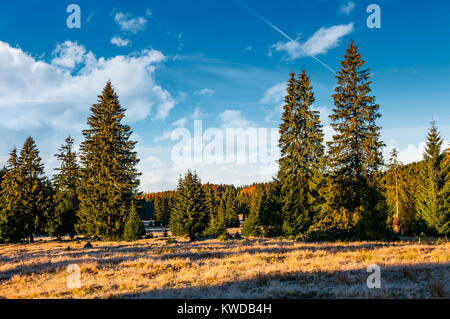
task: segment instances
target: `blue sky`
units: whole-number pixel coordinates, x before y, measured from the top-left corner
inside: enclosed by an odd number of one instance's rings
[[[387,154],[392,147],[400,149],[400,159],[405,163],[420,159],[429,123],[433,117],[446,141],[450,140],[450,68],[448,15],[450,4],[446,1],[399,1],[297,0],[265,1],[245,0],[243,6],[234,0],[160,1],[27,1],[1,2],[0,7],[0,133],[0,164],[4,163],[12,146],[20,147],[28,134],[36,138],[49,175],[57,164],[53,155],[69,133],[79,142],[89,108],[109,78],[117,90],[138,144],[143,191],[155,191],[174,188],[178,176],[189,167],[197,169],[204,181],[242,184],[269,180],[276,172],[274,161],[269,165],[258,163],[174,163],[170,154],[178,141],[171,139],[172,130],[183,126],[193,133],[194,120],[202,120],[203,129],[210,128],[244,127],[273,128],[278,127],[285,84],[291,71],[300,72],[304,66],[311,78],[316,96],[315,108],[321,111],[326,138],[332,134],[327,117],[333,108],[331,96],[335,83],[334,73],[307,55],[312,54],[336,71],[351,38],[355,41],[373,74],[373,90],[383,114],[380,124]],[[381,7],[381,29],[369,29],[366,24],[367,16],[366,8],[373,2]],[[78,4],[81,9],[81,29],[68,29],[66,7],[72,3]],[[291,42],[257,16],[267,20],[297,42]],[[256,15],[245,8],[246,4],[255,11]]]

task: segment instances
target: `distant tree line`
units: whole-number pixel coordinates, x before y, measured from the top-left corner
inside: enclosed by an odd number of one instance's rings
[[[225,227],[239,227],[239,215],[243,215],[245,207],[239,200],[238,196],[240,188],[236,189],[233,185],[218,185],[209,183],[201,185],[202,193],[205,197],[209,218],[213,218],[213,222],[216,222],[220,215],[224,222]],[[150,226],[169,226],[171,212],[175,210],[175,204],[177,197],[177,193],[179,199],[179,192],[175,191],[163,191],[165,192],[149,193],[140,197],[141,215],[142,219],[150,219]],[[189,171],[188,174],[194,174],[198,180],[197,174]],[[186,176],[180,179],[179,182],[188,177]]]

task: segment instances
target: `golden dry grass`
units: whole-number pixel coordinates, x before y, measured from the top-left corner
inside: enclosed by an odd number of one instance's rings
[[[178,243],[167,244],[164,238],[159,237],[130,243],[122,242],[92,242],[93,248],[83,248],[84,242],[44,242],[28,244],[0,245],[0,297],[15,298],[235,298],[449,298],[450,243],[441,244],[405,242],[388,243],[369,242],[305,243],[274,239],[231,240],[223,242],[215,240],[189,242],[178,239]],[[374,263],[381,267],[381,289],[370,289],[366,287],[367,267]],[[72,289],[67,287],[67,266],[76,263],[81,269],[81,287]]]

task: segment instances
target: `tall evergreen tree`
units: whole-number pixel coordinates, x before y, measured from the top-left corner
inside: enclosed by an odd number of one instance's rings
[[[277,181],[258,185],[255,189],[251,199],[249,213],[244,221],[242,233],[246,236],[258,236],[271,237],[278,236],[282,233],[283,217],[280,213],[281,208],[280,201],[280,185]]]
[[[51,192],[49,189],[50,185],[46,181],[44,177],[44,166],[37,147],[32,137],[28,137],[25,142],[18,159],[20,170],[20,175],[22,184],[20,197],[26,218],[24,225],[26,234],[32,242],[35,235],[43,232],[46,222],[46,216],[52,205]]]
[[[426,223],[428,227],[440,235],[448,235],[450,231],[450,183],[449,179],[450,175],[450,167],[446,153],[442,152],[441,149],[443,142],[436,126],[435,121],[432,121],[432,125],[428,134],[426,146],[423,156],[423,160],[418,182],[417,209],[420,216]]]
[[[219,199],[219,206],[214,208],[214,210],[209,214],[210,218],[208,227],[206,231],[206,235],[215,237],[219,237],[221,235],[226,231],[227,225],[226,214],[226,210],[224,200]],[[206,193],[207,203],[207,208],[209,203],[208,197],[209,193]]]
[[[157,196],[155,197],[154,206],[154,218],[156,225],[162,225],[164,224],[165,210],[166,210],[164,198],[160,197],[162,196]]]
[[[249,237],[250,236],[261,236],[263,232],[262,230],[260,216],[262,203],[264,194],[260,188],[256,188],[252,196],[250,204],[250,208],[248,214],[245,219],[242,228],[242,235]]]
[[[25,210],[22,205],[21,196],[22,179],[16,147],[10,153],[9,159],[8,159],[5,173],[2,180],[2,189],[0,195],[0,242],[19,242],[24,240],[29,235],[25,232],[25,228],[24,226],[26,222]]]
[[[210,184],[206,184],[204,188],[205,192],[205,204],[207,213],[209,217],[209,223],[205,233],[205,235],[214,237],[218,237],[226,231],[225,207],[222,200],[220,200],[220,207],[217,203],[216,196],[215,192]]]
[[[379,105],[375,103],[375,97],[370,95],[371,89],[370,73],[368,69],[361,69],[365,63],[352,40],[341,63],[341,68],[337,73],[337,85],[333,97],[335,108],[330,116],[335,134],[332,141],[328,143],[328,166],[332,184],[329,189],[331,193],[328,198],[332,203],[332,209],[338,211],[343,209],[351,215],[355,212],[361,215],[359,226],[359,236],[382,236],[386,231],[386,224],[378,221],[387,218],[386,205],[384,197],[381,192],[376,175],[383,163],[382,152],[383,143],[380,139],[380,128],[375,122],[381,115],[379,111]]]
[[[169,226],[173,235],[178,236],[187,236],[192,240],[193,240],[203,235],[208,225],[208,214],[206,206],[205,196],[201,182],[196,172],[193,173],[189,170],[183,179],[180,176],[176,194],[174,207],[171,213]]]
[[[319,112],[311,109],[315,100],[309,78],[304,69],[296,80],[295,73],[291,73],[283,108],[282,121],[279,130],[280,135],[279,144],[281,155],[279,162],[279,168],[278,179],[281,183],[282,213],[284,219],[283,232],[288,235],[296,235],[307,230],[319,209],[321,201],[318,190],[322,172],[322,158],[324,153],[323,140],[323,135]]]
[[[375,122],[381,115],[379,111],[379,105],[375,103],[375,97],[369,95],[371,91],[370,70],[361,68],[365,63],[352,40],[341,63],[341,68],[337,73],[337,85],[333,96],[335,108],[330,116],[335,134],[332,141],[328,142],[330,171],[337,187],[336,200],[339,205],[351,211],[362,206],[367,188],[367,177],[378,170],[383,163],[382,152],[383,143],[380,139],[380,128]]]
[[[76,233],[75,228],[77,221],[77,213],[79,209],[78,188],[80,180],[80,175],[79,166],[77,160],[77,155],[74,149],[74,141],[70,136],[65,139],[65,144],[60,147],[59,153],[54,156],[61,162],[59,168],[55,168],[56,172],[53,177],[53,183],[55,190],[55,207],[54,212],[49,221],[49,233],[54,236],[62,236],[68,233],[72,240]]]
[[[388,201],[391,202],[391,206],[394,206],[393,222],[393,228],[396,233],[400,232],[400,199],[401,177],[401,173],[399,170],[398,150],[394,148],[391,153],[388,165],[388,171],[386,176],[387,182],[387,187]]]
[[[225,196],[224,194],[226,205],[225,203],[226,211],[226,221],[227,227],[239,227],[239,220],[237,202],[237,198],[236,193],[234,188],[230,187],[228,187],[225,192]]]
[[[82,165],[79,192],[80,207],[78,217],[77,230],[86,235],[96,235],[108,239],[118,240],[122,237],[125,223],[135,199],[138,194],[139,176],[136,166],[139,161],[134,148],[136,143],[130,139],[132,132],[129,126],[121,123],[125,115],[125,109],[120,105],[118,97],[113,88],[111,82],[107,82],[102,94],[99,98],[97,103],[91,107],[91,114],[87,121],[89,128],[83,131],[84,140],[81,145],[81,152],[80,157]]]

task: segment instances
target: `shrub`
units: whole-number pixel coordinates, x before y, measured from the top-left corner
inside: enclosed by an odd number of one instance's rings
[[[233,238],[228,232],[225,232],[221,234],[217,239],[221,241],[226,241]]]
[[[170,237],[166,239],[166,243],[168,244],[177,243],[177,240],[174,238]]]
[[[134,206],[133,206],[126,222],[124,231],[123,235],[123,239],[126,241],[134,241],[139,239],[143,236],[145,235],[145,227],[137,211]]]
[[[234,234],[234,239],[239,239],[237,240],[243,239],[242,235],[238,232],[236,232],[235,236]]]

